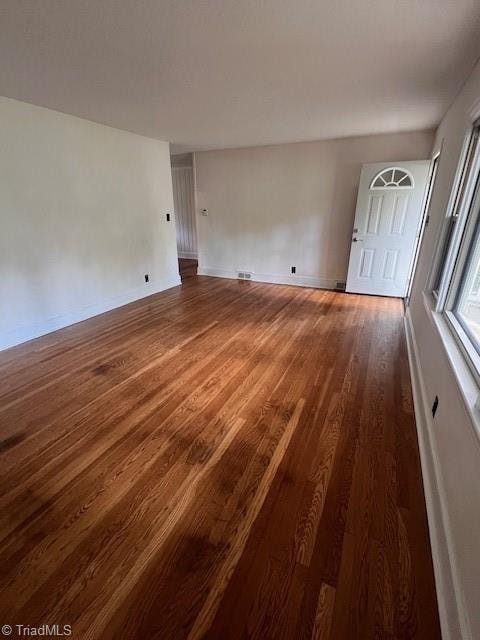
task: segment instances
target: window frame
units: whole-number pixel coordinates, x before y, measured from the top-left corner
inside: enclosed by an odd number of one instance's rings
[[[457,312],[457,307],[471,262],[472,254],[475,249],[476,242],[480,241],[480,162],[476,170],[476,181],[466,217],[463,236],[459,248],[456,262],[449,285],[444,306],[444,314],[462,349],[469,361],[476,381],[480,387],[480,340],[476,338],[468,325]],[[480,156],[480,146],[477,150],[477,155]]]
[[[461,215],[467,189],[468,176],[473,147],[478,139],[479,122],[475,120],[469,128],[464,138],[453,184],[450,193],[444,220],[440,231],[440,235],[429,281],[429,289],[435,301],[435,310],[442,313],[446,301],[447,291],[455,264],[465,222],[465,216]]]
[[[437,292],[430,288],[435,301],[435,311],[442,314],[453,337],[474,377],[476,383],[480,388],[480,341],[474,338],[468,326],[456,313],[456,308],[468,270],[471,256],[475,243],[480,237],[480,119],[476,119],[472,124],[465,138],[447,208],[448,214],[445,218],[437,250],[437,260],[432,277],[433,286],[438,280],[439,284]]]
[[[400,166],[393,166],[393,165],[379,171],[372,179],[370,183],[369,189],[374,191],[379,190],[397,189],[412,190],[415,186],[414,178],[410,171]],[[398,183],[385,182],[385,184],[380,186],[375,186],[375,184],[380,177],[384,181],[383,175],[389,173],[387,172],[392,171],[394,176],[395,171],[401,171],[404,175]],[[401,186],[401,183],[405,178],[409,178],[409,184]]]

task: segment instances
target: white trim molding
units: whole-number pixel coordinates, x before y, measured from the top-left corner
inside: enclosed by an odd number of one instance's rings
[[[249,271],[245,269],[240,269],[237,271],[226,270],[217,268],[199,266],[197,275],[201,275],[231,279],[238,279],[238,272],[244,272],[251,273],[251,281],[275,284],[281,284],[332,290],[336,289],[337,282],[344,281],[344,278],[333,279],[329,278],[320,278],[311,276],[292,274],[293,275],[283,274],[262,274]]]
[[[440,620],[443,640],[472,639],[468,629],[468,618],[464,609],[452,540],[441,470],[436,451],[432,417],[426,388],[421,369],[418,349],[409,308],[405,316],[405,328],[415,413],[428,520]]]
[[[196,251],[190,251],[192,252],[186,251],[182,251],[178,250],[178,256],[179,258],[188,259],[197,259],[198,255]]]
[[[133,289],[121,295],[105,299],[103,302],[72,311],[37,323],[20,327],[8,332],[0,333],[0,351],[77,323],[141,299],[155,294],[182,284],[179,275],[169,279],[163,280],[158,286],[151,288],[147,285]]]

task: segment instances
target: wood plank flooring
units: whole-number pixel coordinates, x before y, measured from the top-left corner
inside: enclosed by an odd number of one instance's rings
[[[179,272],[182,282],[189,278],[193,277],[197,275],[198,266],[198,262],[196,259],[192,259],[178,258],[179,268]]]
[[[0,624],[71,625],[73,639],[228,639],[440,639],[437,609],[402,319],[401,301],[292,287],[197,277],[173,289],[4,352],[0,354]]]

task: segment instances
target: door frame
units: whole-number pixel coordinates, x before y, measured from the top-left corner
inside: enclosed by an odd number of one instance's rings
[[[363,295],[375,295],[401,298],[405,300],[410,291],[413,272],[418,258],[419,244],[423,236],[426,207],[426,197],[427,187],[430,183],[433,161],[437,159],[436,156],[421,160],[402,160],[378,162],[370,162],[362,164],[352,234],[352,244],[349,257],[346,286],[346,292],[357,293]],[[362,200],[368,195],[360,195],[385,190],[389,195],[392,191],[413,190],[417,193],[413,195],[415,202],[414,209],[416,221],[415,228],[410,222],[409,242],[403,246],[407,253],[402,266],[403,275],[401,279],[394,278],[395,284],[389,289],[377,275],[370,282],[379,284],[364,287],[355,273],[357,269],[352,269],[352,259],[358,261],[358,257],[353,248],[353,243],[359,241],[376,242],[368,234],[377,232],[363,231],[362,216],[357,220],[358,213],[363,211]],[[395,176],[383,178],[383,185],[379,181],[379,177],[390,169],[401,170],[411,175],[411,183],[404,186],[394,180],[386,184],[385,179],[389,180]],[[400,197],[398,193],[394,198]],[[357,240],[358,233],[361,238]],[[372,172],[378,169],[378,173]],[[388,239],[388,234],[384,237]],[[407,206],[411,207],[413,203]]]
[[[174,175],[180,172],[189,172],[191,177],[191,195],[192,219],[193,229],[190,230],[191,236],[195,244],[195,252],[187,252],[191,255],[184,255],[180,256],[180,252],[177,240],[177,253],[178,257],[198,260],[198,254],[199,250],[198,241],[198,231],[197,216],[196,195],[195,170],[193,154],[192,155],[192,164],[183,166],[171,166],[172,176],[172,187],[173,189]],[[176,235],[178,232],[179,217],[175,205],[175,197],[174,199],[175,222],[176,228]]]
[[[442,145],[433,155],[431,159],[431,163],[427,180],[422,208],[422,215],[420,225],[409,275],[407,290],[404,300],[407,307],[409,305],[414,279],[424,235],[427,226],[429,222],[429,213],[432,196],[439,165]]]

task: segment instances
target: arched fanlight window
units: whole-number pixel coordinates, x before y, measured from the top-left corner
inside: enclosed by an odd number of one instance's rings
[[[412,175],[404,169],[397,167],[391,167],[382,170],[375,176],[370,185],[370,189],[410,189],[414,187],[414,183]]]

